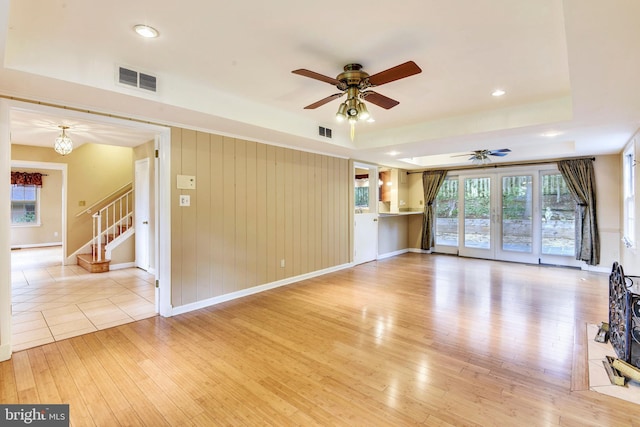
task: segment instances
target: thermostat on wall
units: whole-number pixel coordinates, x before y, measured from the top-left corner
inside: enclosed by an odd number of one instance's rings
[[[195,176],[179,175],[177,175],[177,188],[180,189],[195,189],[196,185]]]

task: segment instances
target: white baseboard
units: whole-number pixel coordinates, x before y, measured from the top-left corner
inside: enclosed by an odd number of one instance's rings
[[[410,248],[409,247],[408,252],[415,253],[430,254],[433,252],[430,250],[426,250],[418,248]]]
[[[584,271],[595,272],[606,273],[610,273],[611,271],[611,267],[593,266],[587,265],[585,264],[580,268]]]
[[[136,267],[134,262],[126,262],[128,263],[112,264],[109,265],[109,269],[110,271],[114,270],[118,270],[123,269]]]
[[[26,249],[30,248],[49,247],[62,246],[62,242],[50,242],[48,243],[31,244],[21,245],[13,245],[12,244],[11,249]]]
[[[235,292],[180,306],[172,307],[170,316],[178,315],[218,304],[258,293],[304,280],[316,277],[333,272],[352,267],[353,263],[348,263],[337,266],[277,281],[261,285]]]
[[[395,251],[383,254],[379,254],[376,259],[379,260],[395,256],[403,254],[409,252],[409,249],[404,249],[396,251]]]

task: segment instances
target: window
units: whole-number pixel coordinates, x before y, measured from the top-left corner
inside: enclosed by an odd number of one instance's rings
[[[39,205],[38,201],[39,191],[35,185],[12,185],[11,192],[11,217],[12,225],[39,225],[39,219],[38,210]]]
[[[355,184],[355,205],[356,209],[368,209],[370,204],[369,197],[370,190],[369,185],[368,173],[364,173],[356,175]]]
[[[627,247],[635,247],[635,183],[634,168],[635,164],[634,151],[634,145],[633,143],[623,152],[623,174],[624,208],[623,241]]]

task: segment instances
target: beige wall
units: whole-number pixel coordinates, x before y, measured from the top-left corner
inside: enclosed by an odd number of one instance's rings
[[[601,248],[600,267],[610,268],[614,261],[620,261],[620,245],[622,237],[621,222],[620,218],[622,194],[621,192],[622,176],[621,160],[619,155],[608,155],[606,156],[597,156],[594,165],[594,169],[596,184],[596,189],[597,217]]]
[[[395,215],[389,216],[383,215],[379,217],[378,226],[378,255],[382,256],[407,249],[409,246],[408,224],[410,215]]]
[[[27,146],[12,144],[11,149],[11,160],[20,160],[59,163],[64,163],[68,164],[67,203],[67,257],[90,240],[92,232],[91,216],[86,214],[76,219],[76,214],[133,180],[133,152],[131,148],[111,146],[96,144],[84,144],[66,156],[59,156],[52,148]],[[85,201],[85,206],[79,206],[81,201]]]
[[[132,263],[135,259],[135,235],[131,235],[111,251],[111,261],[110,266],[115,266],[119,264],[127,264]]]
[[[304,152],[206,133],[174,128],[171,135],[171,175],[172,305],[179,306],[320,270],[349,263],[349,192],[352,182],[348,160]],[[177,190],[176,175],[196,176],[196,190]],[[180,194],[190,195],[190,207],[179,207]]]
[[[36,226],[12,226],[10,242],[12,247],[25,247],[52,244],[61,244],[62,240],[62,171],[58,170],[51,170],[43,168],[34,169],[26,168],[12,168],[11,171],[32,172],[38,172],[44,174],[43,181],[39,196],[40,200],[40,224]]]
[[[408,196],[409,204],[409,208],[413,210],[424,210],[424,196],[422,180],[422,173],[408,173],[407,176]]]

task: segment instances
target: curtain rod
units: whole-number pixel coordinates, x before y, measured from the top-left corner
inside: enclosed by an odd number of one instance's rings
[[[49,176],[49,175],[44,173],[40,173],[41,176]],[[24,173],[26,172],[23,172],[17,171],[11,171],[13,172]],[[27,172],[25,173],[36,173],[38,172]]]
[[[422,173],[426,171],[433,170],[442,170],[453,171],[457,170],[478,169],[494,168],[516,166],[542,165],[556,163],[563,160],[579,160],[583,159],[595,161],[597,159],[594,157],[576,157],[574,158],[567,158],[553,159],[542,161],[536,161],[516,163],[506,163],[488,164],[476,166],[469,166],[447,167],[426,169],[417,171],[407,171],[407,174],[411,174]]]

